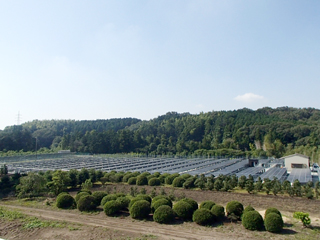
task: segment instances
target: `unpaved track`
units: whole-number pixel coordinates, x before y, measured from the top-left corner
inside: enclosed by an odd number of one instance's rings
[[[248,239],[248,237],[237,236],[233,235],[232,238],[228,237],[228,234],[222,233],[206,228],[202,227],[190,229],[177,225],[163,225],[152,222],[144,221],[137,221],[130,218],[114,218],[105,216],[104,213],[96,215],[87,215],[79,213],[75,213],[66,211],[59,211],[43,209],[39,209],[21,206],[5,205],[0,204],[0,206],[4,206],[4,207],[18,210],[28,215],[39,217],[51,220],[62,221],[90,226],[102,227],[114,230],[123,231],[139,234],[154,235],[158,236],[162,239],[175,239],[179,240],[186,239],[201,239],[206,240],[213,239]]]

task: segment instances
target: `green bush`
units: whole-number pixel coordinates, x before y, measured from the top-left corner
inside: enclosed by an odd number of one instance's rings
[[[103,206],[104,206],[106,202],[113,200],[116,200],[118,198],[116,194],[108,194],[110,195],[106,195],[106,196],[102,198],[100,205]]]
[[[213,212],[214,217],[216,220],[220,220],[225,217],[225,214],[224,207],[220,205],[214,205],[211,209],[212,214]]]
[[[175,178],[181,176],[177,173],[173,173],[175,174],[168,175],[165,179],[165,184],[172,185],[172,183]]]
[[[136,185],[140,185],[139,186],[143,185],[147,185],[148,183],[147,177],[146,176],[141,174],[141,175],[138,176],[136,180]]]
[[[158,207],[155,211],[153,215],[153,220],[158,223],[164,224],[169,223],[174,221],[175,217],[175,213],[170,206],[166,205],[161,205],[163,206]]]
[[[148,201],[150,204],[152,200],[152,199],[149,195],[143,194],[139,194],[135,197],[137,198]]]
[[[216,204],[212,201],[208,200],[209,201],[203,201],[200,205],[200,209],[204,208],[209,210],[213,209],[211,208]]]
[[[152,203],[159,200],[160,199],[164,198],[170,200],[166,195],[159,195],[157,196],[153,198],[152,197],[152,202],[150,203]]]
[[[81,190],[77,192],[77,194],[81,192],[85,192],[89,194],[90,196],[92,193],[90,190],[86,189],[81,189]]]
[[[255,209],[250,205],[249,205],[243,210],[243,214],[245,214],[247,212],[251,211],[255,211]]]
[[[78,210],[81,211],[91,211],[95,210],[97,206],[96,204],[96,200],[93,196],[89,195],[85,196],[84,196],[80,198],[77,204]]]
[[[282,231],[284,225],[282,217],[278,214],[274,212],[272,212],[267,214],[264,221],[265,229],[270,232],[278,233]]]
[[[193,221],[200,225],[208,225],[212,223],[214,219],[214,216],[211,211],[205,208],[201,208],[203,209],[198,209],[194,211],[192,218]]]
[[[75,200],[77,204],[78,202],[81,197],[87,196],[91,195],[87,192],[80,192],[75,196]]]
[[[275,213],[279,215],[281,218],[282,216],[280,212],[277,208],[268,208],[265,212],[265,216],[263,217],[267,218],[265,217],[270,213]]]
[[[157,178],[153,178],[155,177],[151,178],[148,182],[148,185],[151,186],[159,186],[161,183],[159,179]]]
[[[106,215],[108,216],[112,216],[119,212],[121,208],[120,203],[116,200],[113,200],[106,202],[104,206],[103,205],[103,209]]]
[[[59,208],[67,209],[70,208],[74,208],[76,207],[76,203],[74,199],[71,195],[67,194],[59,194],[56,201],[56,206]]]
[[[184,178],[180,176],[180,177],[175,178],[172,183],[172,186],[175,187],[183,187],[183,182],[184,184],[185,180]]]
[[[181,200],[174,204],[173,209],[173,210],[179,218],[186,220],[190,220],[192,219],[193,211],[194,213],[192,206],[187,202]]]
[[[294,212],[293,217],[297,219],[301,220],[301,221],[305,227],[311,224],[311,220],[309,216],[309,213],[299,212]]]
[[[128,184],[131,185],[136,185],[137,177],[130,177],[128,180]]]
[[[242,223],[245,228],[249,230],[259,230],[263,229],[263,225],[264,225],[263,219],[259,212],[255,211],[256,210],[252,210],[244,213],[242,217]]]
[[[101,202],[102,199],[106,196],[107,196],[107,193],[104,191],[96,191],[92,193],[92,196],[95,197],[96,201],[96,205],[99,206]]]
[[[184,201],[188,203],[192,206],[193,211],[197,210],[198,208],[198,203],[194,200],[189,198],[185,198],[181,200]]]
[[[168,205],[166,206],[172,207],[172,202],[169,200],[165,198],[161,198],[163,199],[160,199],[156,201],[152,202],[151,207],[151,211],[154,212],[156,211],[156,209],[163,205]]]
[[[121,210],[127,210],[130,202],[130,199],[127,197],[118,197],[116,200],[119,204]]]
[[[144,200],[139,200],[132,205],[130,209],[130,216],[135,219],[144,219],[148,217],[150,213],[151,209],[150,207],[150,203],[148,201]]]
[[[236,201],[230,201],[229,203],[228,201],[226,208],[227,216],[233,216],[238,220],[240,220],[244,209],[243,210],[243,206],[240,202]]]
[[[71,195],[67,192],[62,192],[60,193],[59,193],[57,197],[61,196],[62,195],[66,195],[64,194]]]

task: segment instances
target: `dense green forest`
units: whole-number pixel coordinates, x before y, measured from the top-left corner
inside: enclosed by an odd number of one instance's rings
[[[0,132],[0,150],[3,155],[9,151],[18,151],[22,152],[48,149],[52,151],[63,149],[70,149],[77,152],[90,153],[127,153],[132,152],[156,155],[170,154],[175,155],[245,156],[270,156],[279,157],[297,152],[308,155],[313,161],[318,162],[320,155],[319,149],[320,145],[320,110],[312,108],[295,108],[283,107],[274,109],[266,107],[254,111],[246,108],[232,111],[214,111],[206,113],[195,114],[171,112],[148,121],[143,121],[133,118],[87,121],[59,120],[33,121],[17,126],[8,127]]]

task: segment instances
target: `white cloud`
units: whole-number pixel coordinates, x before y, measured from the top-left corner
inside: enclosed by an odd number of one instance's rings
[[[243,95],[239,95],[236,97],[234,99],[241,102],[250,103],[261,100],[264,100],[264,97],[256,94],[250,93],[246,93]]]

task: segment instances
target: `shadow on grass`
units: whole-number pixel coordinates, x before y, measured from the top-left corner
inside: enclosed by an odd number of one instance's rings
[[[294,230],[285,228],[279,233],[277,234],[284,235],[291,235],[296,234],[298,233]]]

